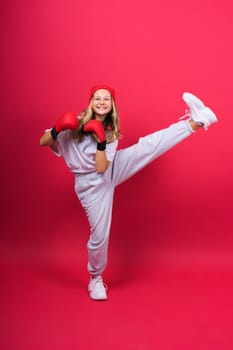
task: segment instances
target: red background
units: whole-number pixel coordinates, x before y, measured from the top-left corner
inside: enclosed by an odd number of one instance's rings
[[[233,6],[231,1],[188,1],[120,0],[113,2],[104,0],[66,1],[61,0],[19,1],[10,0],[3,2],[1,8],[1,185],[2,214],[1,225],[1,286],[0,349],[98,349],[118,348],[134,350],[161,349],[233,349],[232,328],[233,257],[232,224],[232,113],[233,54],[232,45],[233,23]],[[86,106],[90,87],[99,82],[112,85],[116,90],[123,137],[119,147],[129,146],[148,133],[167,126],[182,115],[186,107],[181,97],[184,90],[193,92],[214,109],[220,121],[206,132],[202,130],[175,148],[118,188],[116,192],[110,244],[109,267],[104,275],[109,286],[109,302],[97,303],[90,300],[86,289],[89,278],[86,271],[86,244],[89,233],[85,216],[73,190],[73,177],[62,162],[47,149],[39,147],[39,139],[44,129],[52,126],[56,118],[65,110],[80,112]]]

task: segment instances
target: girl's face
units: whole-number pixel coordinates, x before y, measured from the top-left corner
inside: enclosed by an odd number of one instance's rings
[[[103,121],[107,115],[112,109],[112,101],[111,94],[108,90],[104,89],[100,89],[96,91],[93,96],[93,110],[97,119]]]

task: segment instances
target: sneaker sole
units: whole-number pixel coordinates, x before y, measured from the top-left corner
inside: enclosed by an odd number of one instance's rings
[[[103,297],[105,296],[101,297],[95,297],[90,294],[90,296],[92,300],[101,301],[106,301],[107,300],[107,296]]]
[[[212,123],[216,123],[218,121],[217,117],[213,111],[213,110],[208,107],[205,107],[206,111],[208,111],[208,120]]]

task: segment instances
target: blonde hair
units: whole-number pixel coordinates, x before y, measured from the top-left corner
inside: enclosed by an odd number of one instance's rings
[[[119,117],[116,105],[114,100],[112,98],[112,109],[107,115],[103,123],[107,136],[107,143],[110,143],[117,139],[121,138],[120,128],[120,124]],[[95,119],[95,115],[93,111],[93,97],[92,97],[88,106],[81,114],[79,118],[79,124],[78,128],[74,131],[73,132],[73,138],[80,142],[82,141],[85,134],[83,131],[83,127],[86,123],[92,119]]]

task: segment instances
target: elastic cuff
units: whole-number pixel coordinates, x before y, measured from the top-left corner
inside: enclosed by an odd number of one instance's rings
[[[51,134],[54,141],[58,138],[57,137],[58,134],[54,126],[51,130]]]
[[[183,121],[186,122],[187,128],[191,131],[189,132],[194,133],[197,131],[193,129],[190,123],[190,121],[191,119]]]
[[[106,140],[102,142],[97,142],[97,150],[100,151],[104,151],[106,148]]]

